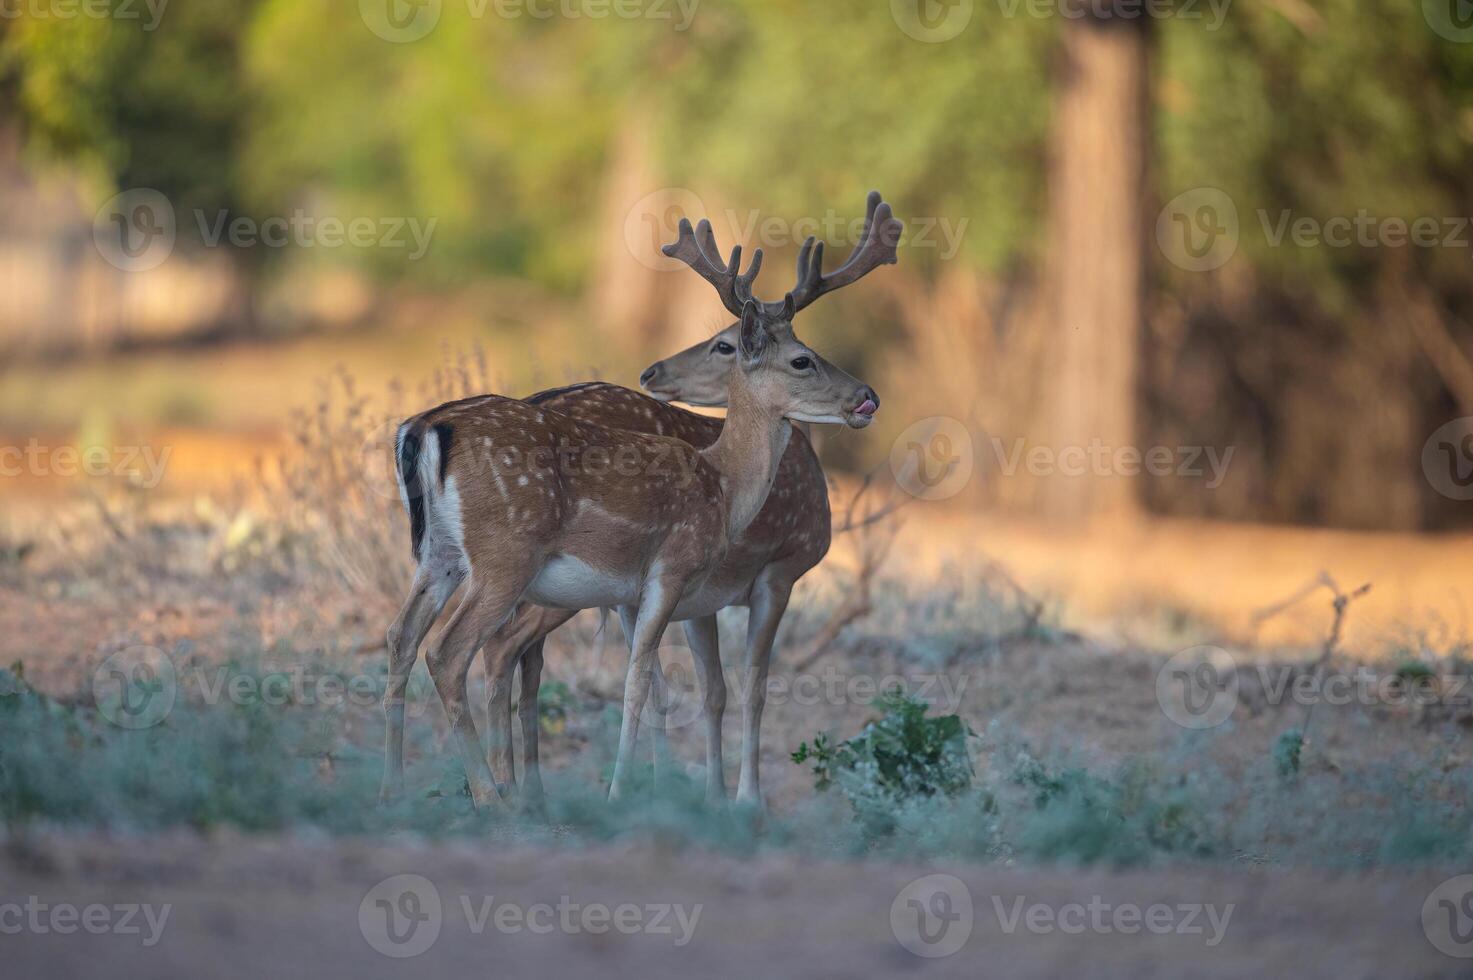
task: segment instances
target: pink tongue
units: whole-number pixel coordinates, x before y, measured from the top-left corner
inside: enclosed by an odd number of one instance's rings
[[[875,402],[867,398],[859,407],[855,409],[856,414],[868,416],[874,414],[877,409]]]

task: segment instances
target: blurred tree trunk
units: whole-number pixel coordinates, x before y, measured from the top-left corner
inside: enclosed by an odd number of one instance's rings
[[[1142,315],[1144,227],[1142,203],[1149,130],[1149,18],[1120,19],[1092,4],[1079,7],[1065,23],[1056,73],[1049,182],[1049,226],[1044,291],[1050,311],[1040,434],[1059,462],[1073,466],[1084,451],[1085,475],[1043,475],[1038,480],[1038,505],[1053,520],[1130,517],[1138,507],[1137,479],[1114,472],[1113,451],[1137,445],[1137,358]],[[1103,475],[1090,451],[1100,445],[1111,451]]]
[[[622,343],[648,344],[657,331],[661,316],[660,273],[657,266],[658,253],[653,242],[662,229],[645,229],[641,223],[647,214],[630,214],[634,209],[654,215],[659,212],[658,202],[641,203],[659,187],[650,155],[651,126],[645,114],[636,109],[628,111],[624,124],[619,127],[605,181],[596,253],[596,266],[589,295],[592,323],[610,339]]]

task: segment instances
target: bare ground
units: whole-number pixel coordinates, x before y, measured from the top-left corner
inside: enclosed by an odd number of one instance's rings
[[[1204,869],[1131,873],[808,861],[785,856],[746,861],[638,846],[575,852],[528,849],[496,842],[425,846],[406,841],[325,841],[172,837],[137,840],[46,838],[6,848],[0,900],[74,904],[171,904],[159,942],[146,948],[144,935],[21,933],[2,940],[8,976],[218,977],[391,977],[412,971],[426,975],[617,977],[884,976],[924,972],[927,976],[1310,977],[1467,977],[1467,964],[1439,954],[1422,935],[1418,910],[1439,876],[1424,873],[1365,876]],[[461,898],[475,911],[486,895],[524,910],[536,905],[680,905],[700,915],[686,945],[676,947],[677,934],[502,931],[491,921],[478,934]],[[972,925],[957,953],[924,960],[902,949],[891,929],[891,904],[907,883],[938,870],[961,878],[973,902]],[[409,960],[386,957],[370,946],[359,918],[365,897],[385,877],[416,874],[430,881],[441,902],[438,935],[426,951]],[[1171,908],[1184,933],[1064,932],[1059,926],[1004,930],[1019,900],[1059,911],[1074,903]],[[1180,908],[1203,904],[1232,912],[1218,944],[1205,916],[1188,923]]]
[[[742,859],[657,840],[538,847],[513,837],[428,843],[401,833],[382,840],[177,833],[128,837],[43,831],[9,838],[0,852],[0,940],[9,976],[401,976],[406,964],[376,951],[365,932],[365,898],[384,878],[423,875],[443,904],[438,937],[410,966],[511,976],[869,976],[924,970],[936,975],[1087,976],[1466,976],[1468,967],[1433,947],[1421,925],[1428,893],[1460,868],[1337,873],[1263,862],[1250,853],[1208,863],[1124,871],[990,864],[827,860],[787,850]],[[787,755],[820,729],[853,735],[873,713],[869,701],[893,675],[983,734],[979,751],[995,751],[1002,736],[1100,768],[1181,745],[1181,734],[1157,702],[1156,675],[1171,647],[1149,649],[1062,633],[1030,638],[976,634],[965,614],[955,626],[961,639],[916,650],[885,606],[806,672],[795,676],[780,653],[764,728],[763,781],[770,808],[779,816],[813,797],[812,778]],[[106,654],[134,642],[153,645],[208,667],[245,646],[309,664],[328,651],[356,658],[366,673],[379,670],[381,621],[348,601],[303,603],[303,596],[220,575],[207,582],[161,579],[128,589],[59,574],[0,584],[0,665],[22,660],[31,683],[57,697],[85,700],[90,672]],[[1408,755],[1465,770],[1470,754],[1468,711],[1371,705],[1318,708],[1305,765],[1327,773]],[[569,769],[588,753],[623,671],[617,633],[597,665],[590,654],[591,620],[583,619],[576,637],[549,648],[549,676],[575,689],[566,728],[544,736],[546,768]],[[526,911],[539,903],[608,906],[674,903],[702,911],[687,945],[661,933],[477,929],[461,898],[475,910],[486,896]],[[1305,720],[1302,705],[1265,703],[1253,692],[1252,669],[1304,662],[1305,652],[1230,647],[1250,680],[1224,736],[1187,746],[1187,761],[1226,780],[1267,759],[1282,731]],[[956,954],[928,960],[905,950],[891,915],[909,883],[935,872],[957,876],[972,901],[972,926]],[[146,947],[140,935],[8,927],[6,905],[170,904],[159,943]],[[1164,934],[1110,924],[1066,932],[1070,905],[1171,910],[1173,929]],[[430,753],[409,758],[412,782],[453,756],[440,708],[433,696],[410,725],[434,726]],[[341,714],[343,737],[371,747],[381,735],[380,715],[370,704]],[[676,754],[698,776],[702,728],[692,712],[677,709]],[[742,708],[734,690],[725,728],[728,785],[735,780]],[[1232,911],[1216,944],[1203,912],[1186,924],[1186,906]],[[737,651],[742,617],[724,624],[723,648]],[[1384,660],[1386,650],[1352,646],[1348,658]],[[1044,917],[1010,926],[1019,903]]]

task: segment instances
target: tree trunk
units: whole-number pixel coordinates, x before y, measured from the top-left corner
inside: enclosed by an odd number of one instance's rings
[[[1137,445],[1136,395],[1138,347],[1143,305],[1144,175],[1149,133],[1149,29],[1146,18],[1122,19],[1081,9],[1065,24],[1056,81],[1049,186],[1049,245],[1044,284],[1050,315],[1041,429],[1053,463],[1050,471],[1036,471],[1038,508],[1051,519],[1070,521],[1133,516],[1138,506],[1138,479],[1116,451]]]

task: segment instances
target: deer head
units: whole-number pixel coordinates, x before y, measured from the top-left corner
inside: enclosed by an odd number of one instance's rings
[[[840,385],[854,380],[817,355],[792,333],[792,316],[827,292],[857,281],[874,268],[896,262],[896,246],[903,228],[877,191],[870,194],[859,244],[847,262],[828,276],[823,276],[823,244],[810,237],[798,254],[797,284],[782,302],[763,302],[751,300],[751,285],[762,267],[762,249],[757,249],[747,273],[737,276],[742,247],[735,248],[726,268],[709,257],[716,249],[716,238],[705,220],[693,232],[687,220],[681,222],[681,237],[663,250],[689,265],[715,287],[726,307],[739,316],[737,321],[712,338],[650,365],[639,377],[639,385],[661,401],[678,401],[710,407],[726,407],[732,370],[739,364],[745,302],[752,301],[760,321],[775,344],[768,358],[776,366],[808,363]],[[868,424],[880,400],[869,391],[870,406],[862,402],[837,413],[819,410],[817,396],[807,396],[806,404],[787,417],[803,421],[841,421],[857,428]]]
[[[714,286],[727,309],[739,318],[714,338],[652,365],[641,376],[641,385],[656,398],[709,406],[727,406],[734,371],[741,373],[768,403],[781,406],[785,417],[799,421],[843,423],[859,429],[869,424],[878,406],[877,394],[819,356],[795,337],[792,317],[820,296],[858,280],[874,268],[897,261],[896,246],[903,227],[877,192],[870,192],[861,240],[846,263],[829,275],[822,274],[823,244],[810,237],[799,252],[796,287],[779,302],[763,302],[752,297],[752,286],[761,267],[762,251],[756,250],[747,272],[740,273],[741,246],[734,247],[730,261],[723,267],[709,221],[703,221],[694,229],[682,219],[678,240],[663,251],[687,264]]]

